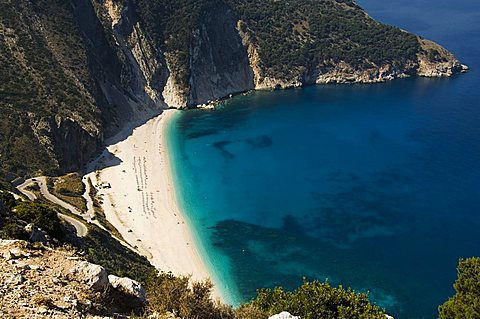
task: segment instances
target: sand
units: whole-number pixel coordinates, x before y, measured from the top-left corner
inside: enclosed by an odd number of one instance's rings
[[[177,110],[166,110],[161,114],[142,125],[133,129],[135,124],[128,125],[120,135],[130,135],[125,138],[113,138],[120,141],[111,145],[96,159],[88,165],[92,172],[87,175],[94,185],[103,185],[111,188],[100,188],[99,193],[103,198],[103,207],[106,217],[117,229],[128,243],[149,259],[152,264],[160,270],[178,275],[191,275],[193,280],[203,280],[209,278],[215,278],[209,272],[204,261],[195,245],[191,231],[184,216],[178,207],[166,146],[166,137],[164,133],[167,121]],[[215,298],[223,299],[218,289],[213,292]]]

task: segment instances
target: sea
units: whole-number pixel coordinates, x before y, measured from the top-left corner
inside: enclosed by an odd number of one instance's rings
[[[463,63],[470,67],[470,72],[449,78],[412,78],[371,85],[321,85],[283,91],[255,92],[235,97],[214,110],[194,110],[179,112],[168,125],[168,145],[178,201],[192,229],[198,246],[227,301],[235,305],[255,297],[257,289],[280,286],[287,290],[295,289],[305,280],[317,279],[368,293],[371,300],[397,319],[438,318],[438,306],[454,294],[453,284],[459,259],[480,255],[480,2],[476,0],[356,0],[374,19],[423,36],[444,45]]]

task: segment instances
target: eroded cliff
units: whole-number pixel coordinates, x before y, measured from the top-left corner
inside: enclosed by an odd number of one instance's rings
[[[1,157],[0,178],[29,174],[35,171],[59,172],[79,169],[104,142],[105,138],[115,135],[129,121],[144,120],[160,112],[165,107],[185,108],[207,103],[237,93],[255,89],[273,89],[325,83],[373,83],[411,76],[449,76],[467,70],[452,54],[437,44],[372,20],[355,2],[348,0],[301,0],[279,1],[243,0],[52,0],[22,1],[0,0],[2,8],[0,23],[0,55],[3,80],[0,86],[0,151]]]

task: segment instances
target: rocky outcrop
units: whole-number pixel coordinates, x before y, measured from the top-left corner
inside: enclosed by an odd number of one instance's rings
[[[111,294],[112,289],[106,289],[110,286],[105,270],[99,266],[79,260],[74,251],[65,248],[53,249],[38,244],[32,245],[24,241],[16,240],[0,240],[0,318],[57,318],[61,319],[84,318],[118,318],[120,314],[130,315],[137,305],[144,303],[140,299],[143,289],[135,282],[127,278],[118,278],[121,283],[117,282],[116,287],[127,287],[132,293]],[[95,289],[102,285],[102,292],[96,292],[92,290],[92,284]],[[137,297],[133,292],[138,293]]]
[[[93,124],[85,126],[80,125],[81,121],[77,118],[69,118],[58,115],[51,117],[38,117],[31,114],[30,119],[31,126],[34,133],[39,142],[47,151],[51,157],[56,160],[56,165],[66,171],[75,171],[78,167],[79,163],[85,163],[94,152],[101,146],[103,141],[102,134],[98,126]]]
[[[456,73],[465,72],[469,69],[467,66],[460,63],[451,53],[441,46],[431,41],[419,37],[418,40],[421,46],[422,50],[418,55],[418,64],[417,75],[425,77],[449,77]]]
[[[95,291],[101,292],[106,290],[108,286],[109,282],[108,275],[106,271],[103,267],[84,261],[80,262],[74,267],[70,269],[70,273],[76,276],[77,280],[79,280],[86,284],[89,288]]]
[[[129,278],[123,277],[121,278],[114,275],[108,275],[108,280],[111,287],[120,291],[127,295],[131,296],[138,299],[139,301],[144,302],[146,301],[145,291],[141,285],[136,281]]]
[[[224,4],[216,4],[204,12],[199,28],[194,33],[191,45],[190,80],[189,105],[196,105],[203,104],[229,95],[254,89],[253,74],[247,54],[247,48],[242,44],[242,40],[236,28],[238,19],[229,7]]]

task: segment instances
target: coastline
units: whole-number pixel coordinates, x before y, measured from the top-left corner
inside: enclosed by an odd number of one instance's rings
[[[127,125],[122,134],[129,130],[131,134],[123,140],[108,145],[101,155],[89,164],[87,178],[91,179],[93,185],[103,185],[107,187],[97,187],[102,200],[102,207],[108,220],[120,233],[128,244],[137,249],[139,253],[147,257],[156,268],[164,272],[171,272],[176,275],[190,275],[192,280],[199,281],[209,279],[215,284],[212,294],[213,299],[228,300],[226,294],[220,291],[220,286],[215,280],[216,276],[207,266],[207,262],[200,252],[191,227],[180,208],[175,191],[169,155],[167,151],[168,139],[167,129],[168,123],[178,110],[166,110],[141,126]]]

